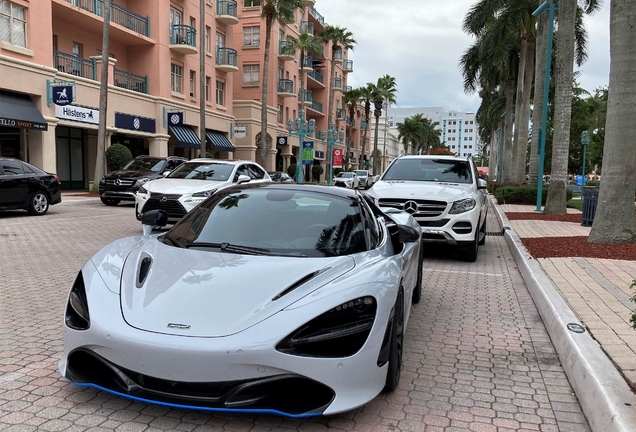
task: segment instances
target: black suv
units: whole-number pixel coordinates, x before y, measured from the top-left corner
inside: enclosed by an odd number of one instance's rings
[[[135,202],[135,195],[139,188],[147,181],[157,179],[162,177],[173,170],[180,165],[189,159],[173,156],[165,158],[150,156],[138,156],[120,170],[108,174],[99,182],[99,192],[101,201],[105,204],[111,206],[118,205],[122,200]]]

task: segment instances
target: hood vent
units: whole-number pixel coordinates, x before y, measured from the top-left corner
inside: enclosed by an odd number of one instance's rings
[[[307,275],[300,279],[272,298],[272,301],[275,301],[279,299],[293,291],[323,272],[327,271],[330,267],[313,272]]]
[[[136,282],[136,287],[140,289],[143,285],[149,273],[151,266],[152,262],[152,258],[147,254],[143,253],[140,258],[141,258],[137,277]]]

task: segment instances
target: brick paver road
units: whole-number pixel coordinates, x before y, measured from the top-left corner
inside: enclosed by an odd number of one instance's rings
[[[475,264],[457,262],[451,255],[436,253],[426,257],[422,303],[415,307],[407,330],[404,367],[400,388],[391,395],[382,395],[362,408],[342,415],[299,421],[270,416],[217,414],[190,412],[133,402],[91,389],[76,388],[62,380],[56,370],[61,350],[63,309],[68,290],[78,270],[90,255],[111,241],[124,236],[138,235],[141,230],[130,206],[108,207],[94,201],[54,206],[46,217],[29,217],[23,212],[0,213],[0,431],[149,431],[167,430],[200,431],[321,431],[326,430],[455,432],[552,431],[585,432],[589,429],[533,303],[502,237],[489,237]],[[498,230],[494,217],[490,222],[489,231]]]

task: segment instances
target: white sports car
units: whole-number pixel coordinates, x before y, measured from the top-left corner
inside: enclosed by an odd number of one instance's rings
[[[394,391],[400,379],[404,334],[412,304],[420,301],[422,277],[421,243],[417,222],[407,213],[392,209],[385,213],[359,192],[326,186],[266,183],[237,185],[218,191],[165,233],[150,235],[152,227],[166,225],[168,215],[160,209],[143,214],[144,236],[116,240],[89,259],[78,274],[69,294],[65,315],[64,352],[59,365],[60,374],[78,386],[89,386],[135,400],[188,409],[278,414],[298,418],[349,411],[368,402],[382,391]]]

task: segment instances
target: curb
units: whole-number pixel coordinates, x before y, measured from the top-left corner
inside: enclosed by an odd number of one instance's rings
[[[636,432],[636,397],[614,365],[587,331],[583,333],[575,333],[567,329],[567,325],[571,323],[581,324],[577,316],[562,297],[540,265],[528,252],[495,199],[491,199],[504,232],[504,236],[558,354],[562,364],[593,432]]]

